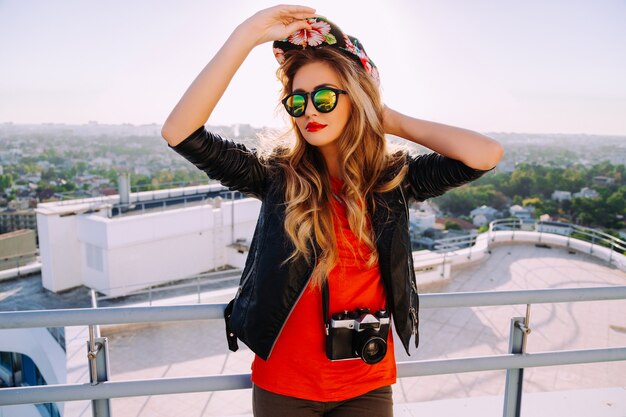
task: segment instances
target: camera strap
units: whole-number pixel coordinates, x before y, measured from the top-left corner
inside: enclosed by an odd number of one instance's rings
[[[328,327],[330,319],[329,312],[329,294],[328,279],[325,279],[322,285],[322,305],[323,321],[326,331],[327,336],[328,334]]]

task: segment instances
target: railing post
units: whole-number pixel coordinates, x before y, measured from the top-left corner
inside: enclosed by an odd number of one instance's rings
[[[108,381],[109,372],[108,339],[105,337],[96,337],[87,342],[88,356],[91,363],[90,370],[90,379],[91,385],[97,385],[98,383]],[[100,399],[96,400],[92,400],[92,411],[94,417],[110,417],[110,399]]]
[[[595,242],[595,235],[592,235],[592,240],[590,248],[590,252],[589,253],[590,255],[593,254],[593,249]]]
[[[523,381],[523,374],[524,368],[518,369],[507,369],[505,387],[505,391],[503,417],[520,417],[521,413],[521,405]],[[527,305],[527,311],[526,318],[522,317],[516,317],[511,319],[509,346],[509,353],[516,354],[521,354],[525,353],[526,345],[526,337],[530,332],[529,326],[528,328],[530,305]]]
[[[447,252],[443,252],[442,270],[441,274],[440,275],[441,277],[445,277],[445,272],[446,256]]]

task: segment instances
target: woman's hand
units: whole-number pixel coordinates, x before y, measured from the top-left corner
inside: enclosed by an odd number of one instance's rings
[[[311,29],[309,23],[304,19],[315,16],[315,9],[306,6],[286,5],[280,5],[259,11],[241,24],[237,29],[253,37],[254,35],[255,45],[259,45],[266,42],[284,39],[296,31],[306,29]]]

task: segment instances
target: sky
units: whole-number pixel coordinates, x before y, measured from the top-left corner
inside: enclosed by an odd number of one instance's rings
[[[343,31],[359,38],[380,72],[384,102],[390,107],[414,117],[462,127],[481,132],[626,134],[626,0],[409,0],[371,1],[314,0],[299,3],[310,6],[337,24]],[[277,3],[261,0],[200,1],[122,0],[95,1],[89,0],[0,0],[0,122],[82,124],[92,120],[101,123],[162,124],[192,81],[224,43],[234,28],[257,11]],[[275,76],[276,64],[270,42],[252,50],[208,121],[209,125],[247,124],[274,127],[284,126],[286,118],[278,103],[280,86]]]

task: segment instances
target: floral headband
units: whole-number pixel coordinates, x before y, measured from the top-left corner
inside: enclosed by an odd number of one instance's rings
[[[306,18],[312,29],[303,29],[295,32],[285,39],[273,42],[273,50],[275,57],[280,65],[285,61],[284,53],[290,50],[299,50],[304,49],[308,46],[313,48],[332,47],[342,52],[362,65],[366,72],[379,84],[380,80],[378,70],[374,63],[367,55],[362,45],[358,39],[346,34],[336,25],[323,17]]]

